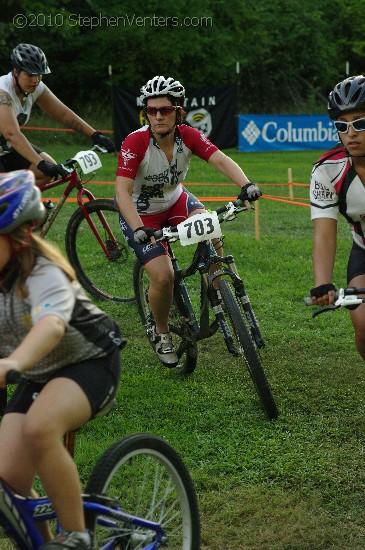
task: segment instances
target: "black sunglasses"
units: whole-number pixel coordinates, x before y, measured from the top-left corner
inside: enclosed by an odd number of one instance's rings
[[[362,117],[352,122],[340,121],[335,121],[334,124],[336,128],[339,133],[346,133],[348,130],[349,126],[353,126],[351,127],[356,131],[360,132],[365,130],[365,117]]]
[[[163,116],[167,115],[171,115],[178,108],[175,106],[167,106],[159,107],[159,108],[147,106],[146,109],[146,113],[151,116],[156,116],[158,111]]]

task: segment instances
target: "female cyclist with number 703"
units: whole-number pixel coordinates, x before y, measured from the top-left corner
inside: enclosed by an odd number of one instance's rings
[[[163,364],[169,367],[175,367],[178,361],[169,332],[168,317],[173,297],[174,274],[171,262],[166,249],[166,243],[160,242],[156,243],[152,237],[154,230],[171,225],[176,225],[191,216],[206,211],[204,205],[191,193],[184,188],[182,183],[187,173],[192,153],[208,162],[241,189],[239,196],[248,205],[260,197],[261,193],[257,186],[249,181],[240,167],[207,139],[203,133],[182,123],[186,114],[183,108],[185,94],[185,90],[179,81],[161,76],[155,76],[141,88],[141,100],[144,104],[144,114],[149,124],[127,136],[122,144],[116,175],[116,198],[120,212],[120,225],[126,240],[146,269],[150,282],[148,298],[154,321],[150,336],[151,342],[158,357]],[[217,239],[213,243],[218,253],[222,243]]]

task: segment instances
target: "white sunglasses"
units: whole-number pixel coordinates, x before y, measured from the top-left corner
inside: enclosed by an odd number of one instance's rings
[[[355,131],[360,132],[365,130],[365,117],[362,117],[352,122],[340,121],[334,121],[334,124],[336,128],[339,133],[347,133],[349,126],[351,126]]]

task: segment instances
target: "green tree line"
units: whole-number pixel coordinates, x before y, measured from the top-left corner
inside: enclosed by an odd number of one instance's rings
[[[13,47],[22,41],[37,44],[46,53],[52,72],[46,79],[47,84],[59,97],[72,106],[91,104],[102,106],[105,101],[110,101],[110,85],[115,82],[132,91],[156,74],[178,78],[188,87],[237,85],[239,112],[264,113],[292,113],[323,112],[327,94],[334,84],[349,75],[365,72],[365,2],[356,0],[196,0],[136,0],[130,3],[123,0],[22,0],[0,0],[0,69],[2,74],[10,70],[9,56]]]

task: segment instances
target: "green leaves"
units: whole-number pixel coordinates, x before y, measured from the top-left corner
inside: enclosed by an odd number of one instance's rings
[[[139,88],[144,81],[156,74],[172,75],[191,87],[237,83],[240,93],[240,110],[246,112],[305,112],[324,109],[327,94],[334,84],[345,77],[345,63],[349,61],[351,74],[361,72],[365,46],[365,6],[356,0],[316,0],[279,0],[275,2],[268,0],[232,0],[228,3],[222,0],[202,0],[198,3],[184,0],[167,0],[162,3],[152,0],[137,0],[133,3],[115,0],[64,1],[59,0],[37,1],[24,0],[20,6],[12,0],[3,0],[2,21],[0,25],[0,68],[4,74],[9,68],[10,50],[19,42],[35,43],[45,51],[53,73],[46,79],[51,88],[62,100],[75,106],[85,103],[109,101],[108,66],[112,65],[114,82],[131,89]],[[240,63],[241,73],[236,75],[236,62]]]

